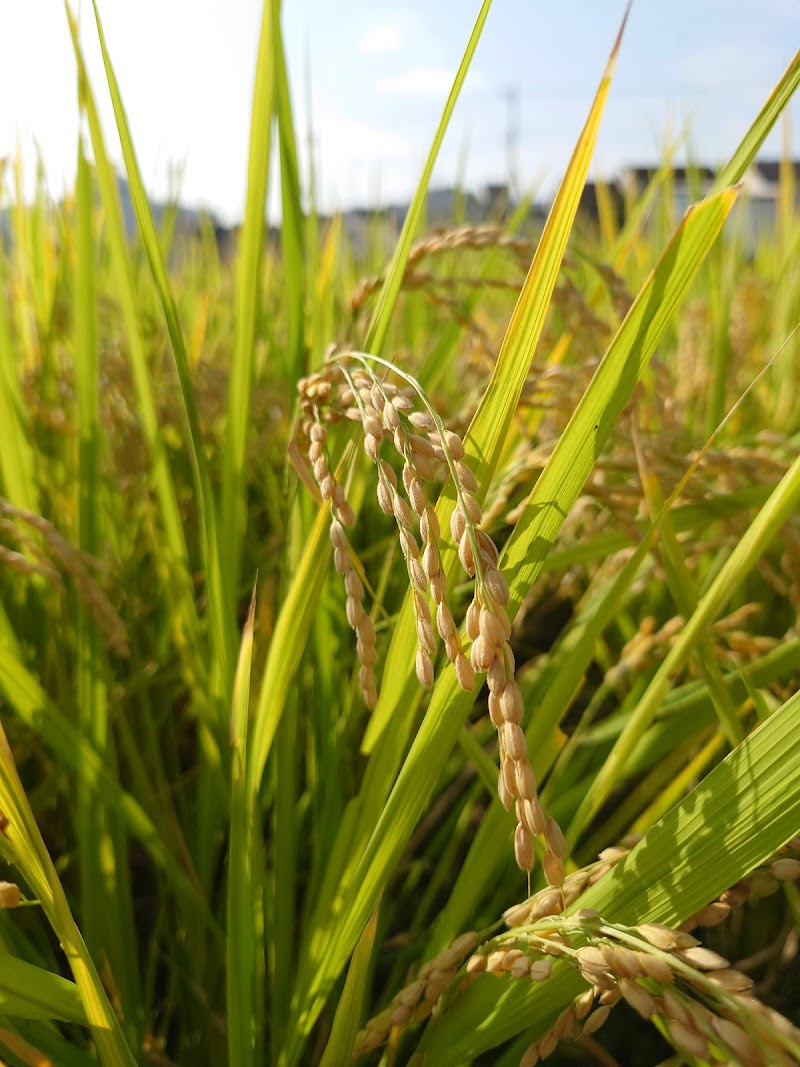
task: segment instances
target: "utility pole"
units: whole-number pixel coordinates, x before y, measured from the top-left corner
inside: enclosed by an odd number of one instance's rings
[[[505,142],[507,176],[510,200],[515,200],[519,193],[519,156],[520,134],[520,91],[518,85],[510,85],[503,94],[506,101],[506,119]]]

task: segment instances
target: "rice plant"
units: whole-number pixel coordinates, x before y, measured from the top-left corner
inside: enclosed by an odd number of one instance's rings
[[[11,241],[0,252],[5,298],[0,304],[0,844],[0,1049],[7,1064],[251,1065],[629,1063],[800,1063],[796,952],[800,866],[800,588],[797,210],[785,189],[776,226],[752,246],[741,224],[742,179],[800,81],[799,53],[702,199],[672,219],[669,157],[619,220],[602,204],[596,228],[577,214],[624,30],[609,27],[610,57],[544,227],[531,230],[521,210],[503,222],[425,232],[425,204],[434,165],[491,5],[481,5],[391,261],[349,248],[339,219],[322,220],[302,189],[278,4],[266,0],[259,43],[244,224],[233,257],[222,255],[209,229],[178,248],[170,222],[156,227],[97,8],[94,13],[107,84],[90,84],[75,16],[67,2],[82,117],[75,190],[64,202],[13,203]],[[138,228],[129,241],[95,94],[110,93]],[[283,220],[278,244],[266,240],[264,221],[271,148],[279,160]]]

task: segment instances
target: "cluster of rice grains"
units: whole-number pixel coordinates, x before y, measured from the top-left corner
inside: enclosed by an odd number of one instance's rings
[[[752,995],[753,980],[688,933],[652,922],[630,927],[606,923],[590,908],[561,921],[543,938],[532,931],[513,945],[508,941],[485,957],[473,956],[466,966],[479,974],[481,967],[526,978],[526,971],[540,981],[548,975],[551,958],[566,959],[588,985],[558,1017],[552,1027],[525,1051],[519,1067],[531,1067],[551,1054],[562,1039],[574,1040],[598,1031],[616,1003],[624,1000],[641,1018],[660,1021],[665,1036],[680,1055],[710,1063],[741,1064],[745,1067],[792,1067],[800,1050],[800,1032],[786,1019]]]
[[[421,685],[432,686],[438,633],[462,690],[473,690],[476,672],[486,674],[489,692],[489,714],[499,736],[501,765],[497,792],[506,807],[516,809],[515,854],[519,867],[530,874],[534,861],[533,837],[542,836],[545,847],[543,866],[549,884],[560,887],[564,879],[565,840],[555,821],[542,810],[522,728],[523,700],[514,676],[515,665],[510,643],[509,588],[498,566],[498,549],[482,527],[475,475],[465,461],[462,440],[444,425],[414,380],[401,375],[409,384],[401,388],[372,372],[369,357],[353,353],[333,356],[321,373],[302,380],[299,386],[303,416],[298,427],[298,445],[306,447],[319,492],[331,508],[335,567],[345,580],[347,619],[357,636],[361,687],[367,707],[373,708],[377,700],[374,626],[363,608],[364,588],[352,565],[345,530],[355,519],[325,451],[329,424],[347,420],[361,427],[364,450],[377,469],[377,501],[382,511],[395,519],[412,592],[417,636],[416,672]],[[457,503],[449,524],[463,570],[475,581],[474,595],[466,614],[466,633],[472,644],[468,659],[447,596],[447,584],[440,551],[441,530],[425,487],[447,473],[453,478]],[[387,456],[392,449],[403,465],[399,480]]]
[[[105,577],[101,561],[76,547],[56,529],[54,525],[39,514],[17,507],[4,497],[0,497],[0,564],[8,567],[23,575],[37,575],[46,579],[50,586],[60,592],[64,591],[65,585],[62,573],[69,576],[81,600],[93,617],[108,646],[120,655],[128,655],[128,636],[126,627],[101,584],[101,579]]]
[[[800,838],[795,838],[773,858],[685,922],[679,930],[654,922],[632,927],[605,922],[596,911],[585,908],[565,917],[564,910],[608,873],[639,839],[633,836],[619,846],[602,851],[598,861],[567,876],[561,889],[548,888],[505,912],[503,932],[466,933],[422,967],[416,977],[357,1035],[354,1056],[362,1055],[442,1008],[483,974],[519,981],[547,982],[556,959],[574,968],[586,986],[540,1037],[523,1054],[519,1067],[531,1067],[551,1054],[562,1040],[576,1040],[599,1031],[615,1005],[623,1001],[644,1018],[655,1021],[680,1055],[712,1063],[742,1064],[746,1067],[789,1067],[800,1059],[800,1030],[754,996],[752,979],[689,933],[688,928],[717,925],[744,901],[773,893],[784,883],[800,879]]]

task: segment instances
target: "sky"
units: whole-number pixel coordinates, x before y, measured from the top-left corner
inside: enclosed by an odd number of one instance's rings
[[[308,176],[312,154],[322,210],[408,201],[412,193],[456,69],[479,8],[479,0],[283,0],[283,30],[303,172]],[[262,5],[254,0],[97,0],[146,185],[156,199],[179,190],[183,203],[208,209],[229,225],[243,216],[252,90]],[[727,159],[800,45],[800,0],[634,0],[594,159],[593,174],[611,178],[624,164],[658,162],[665,143],[688,126],[691,158],[712,165]],[[624,9],[623,0],[495,0],[434,174],[434,187],[460,183],[473,190],[512,178],[519,189],[546,199],[559,180],[589,108]],[[61,196],[73,186],[79,125],[74,58],[63,5],[49,0],[0,0],[0,157],[22,153],[26,191],[30,192],[40,154],[52,195]],[[90,4],[80,6],[81,35],[112,158],[121,161]],[[800,157],[800,96],[783,131],[774,130],[761,155],[776,158],[787,131],[795,157]]]

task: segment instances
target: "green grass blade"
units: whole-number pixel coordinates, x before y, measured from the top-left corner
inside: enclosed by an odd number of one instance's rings
[[[270,834],[272,861],[267,888],[270,911],[268,966],[272,992],[270,1006],[270,1060],[277,1063],[291,1020],[292,976],[296,967],[298,926],[302,923],[300,901],[309,857],[304,847],[302,799],[312,791],[301,778],[300,754],[302,749],[300,702],[290,696],[287,711],[282,717],[276,735],[271,761],[270,792],[273,799]],[[322,821],[314,820],[315,836],[322,838],[326,829]]]
[[[795,696],[743,742],[690,794],[647,833],[643,840],[611,873],[582,895],[576,906],[596,909],[608,921],[632,924],[650,921],[676,926],[768,858],[794,834],[800,824],[800,696]],[[428,1061],[440,1067],[457,1067],[529,1027],[540,1033],[583,987],[580,979],[564,967],[558,967],[545,984],[510,982],[498,993],[496,978],[483,979],[467,990],[430,1028],[420,1047]]]
[[[263,1063],[263,958],[262,876],[257,862],[262,850],[253,847],[255,836],[260,830],[246,785],[248,754],[248,718],[255,610],[255,590],[243,632],[232,701],[231,736],[233,755],[231,794],[231,819],[228,867],[227,940],[227,1024],[229,1063],[246,1066]]]
[[[0,484],[6,497],[15,505],[35,513],[39,510],[37,486],[34,476],[34,454],[30,421],[23,401],[21,385],[21,362],[11,335],[6,304],[0,301],[0,424],[3,428],[3,446],[0,450]]]
[[[176,643],[185,658],[188,678],[200,711],[208,705],[205,669],[188,554],[177,496],[159,424],[149,365],[140,323],[136,291],[120,203],[116,177],[107,155],[94,98],[89,88],[74,18],[67,4],[66,9],[78,67],[81,104],[87,117],[93,147],[97,177],[105,210],[112,263],[128,339],[130,362],[137,396],[141,429],[148,448],[150,475],[158,503],[165,541],[159,546],[169,592]]]
[[[118,989],[128,1038],[134,1047],[141,1045],[144,1023],[137,942],[127,868],[128,856],[124,827],[118,811],[110,812],[99,784],[85,764],[77,780],[77,822],[81,879],[82,920],[86,942],[97,957],[104,949]],[[100,382],[92,218],[93,204],[91,174],[79,139],[76,198],[77,216],[75,308],[76,324],[76,382],[78,429],[78,523],[80,548],[93,557],[100,557],[102,526],[100,502]],[[116,777],[116,761],[108,726],[107,689],[100,632],[83,602],[77,605],[79,726],[87,744],[95,750],[108,772]],[[113,919],[107,904],[114,899]]]
[[[227,698],[232,679],[234,640],[234,590],[223,588],[220,570],[214,497],[208,467],[203,449],[200,424],[183,333],[174,296],[167,272],[166,261],[143,182],[119,88],[108,51],[96,0],[92,0],[99,40],[139,232],[164,314],[179,385],[186,431],[186,442],[192,471],[211,621],[211,628],[222,699]]]
[[[699,640],[693,655],[693,660],[707,686],[718,716],[721,729],[732,747],[743,739],[744,734],[725,685],[720,666],[715,656],[710,637],[706,635]],[[693,578],[686,565],[669,514],[665,512],[660,519],[659,526],[661,553],[667,575],[667,582],[678,612],[686,619],[698,605]],[[664,499],[655,473],[648,468],[637,441],[636,448],[643,491],[651,515],[654,519],[663,511]]]
[[[481,500],[485,495],[498,462],[545,319],[590,164],[625,25],[624,18],[586,121],[553,205],[503,342],[494,371],[464,441],[469,464],[476,474]],[[409,596],[403,607],[387,657],[384,675],[390,682],[383,685],[379,702],[370,720],[363,744],[365,753],[372,752],[384,731],[393,723],[385,749],[400,754],[415,701],[410,693],[415,685],[414,671],[409,669],[415,654],[415,639],[411,600]],[[453,487],[449,483],[436,509],[442,529],[446,529],[455,503]],[[459,566],[451,549],[443,557],[451,579]],[[382,768],[379,777],[388,778],[386,769]]]
[[[55,1024],[28,1023],[15,1019],[13,1023],[9,1020],[4,1020],[7,1029],[0,1028],[0,1049],[11,1055],[21,1056],[23,1051],[34,1064],[42,1063],[42,1067],[48,1067],[47,1056],[51,1063],[60,1067],[95,1067],[96,1058],[92,1053],[79,1049],[65,1038]],[[27,1066],[26,1060],[21,1057],[21,1062]],[[20,1046],[19,1041],[24,1042],[26,1047]],[[35,1059],[36,1054],[41,1060]]]
[[[370,962],[378,924],[378,916],[376,911],[365,927],[353,954],[341,996],[339,1000],[325,1051],[320,1062],[320,1067],[336,1067],[347,1062],[350,1058],[354,1044],[359,1021],[362,1017],[364,997],[367,989]]]
[[[741,181],[765,139],[800,84],[800,50],[798,50],[770,96],[743,138],[736,151],[727,164],[718,171],[710,191],[710,195],[718,193],[727,187]]]
[[[621,768],[655,715],[670,687],[672,677],[685,665],[699,638],[703,636],[745,574],[754,567],[782,525],[796,510],[800,501],[800,458],[797,458],[731,554],[668,654],[595,779],[590,786],[567,834],[568,839],[574,842],[591,817],[595,814],[618,778]]]
[[[707,254],[717,238],[739,192],[733,188],[690,209],[654,271],[650,275],[608,349],[586,393],[579,404],[532,493],[506,547],[502,563],[511,589],[512,613],[521,602],[521,596],[535,580],[567,512],[576,498],[630,395]]]
[[[0,957],[0,1014],[21,1018],[48,1020],[59,1020],[83,1025],[87,1024],[86,1014],[77,986],[68,980],[6,954],[2,953]]]
[[[327,572],[330,548],[328,538],[329,516],[327,509],[321,509],[317,516],[278,616],[260,686],[258,702],[252,730],[251,749],[248,770],[251,792],[258,792],[272,743],[294,676],[303,657],[319,594]]]
[[[274,102],[279,140],[281,188],[281,223],[283,270],[286,298],[285,304],[287,337],[284,374],[287,380],[293,383],[305,373],[305,312],[306,292],[305,225],[291,101],[282,34],[280,26],[280,0],[272,0],[275,94]]]
[[[225,589],[237,592],[241,562],[241,549],[246,523],[245,460],[260,294],[270,150],[270,138],[275,82],[273,37],[279,30],[273,22],[273,0],[264,0],[254,86],[251,120],[245,215],[240,237],[236,279],[236,307],[234,348],[231,360],[227,404],[227,421],[222,464],[222,499],[221,554]]]
[[[0,726],[0,807],[7,821],[4,831],[15,864],[38,901],[62,947],[71,970],[101,1062],[106,1067],[135,1067],[136,1062],[126,1042],[116,1015],[111,1006],[97,971],[73,917],[60,880],[45,845],[21,783],[5,733]]]
[[[157,503],[163,534],[155,549],[165,597],[170,605],[169,622],[193,704],[201,720],[201,751],[212,772],[202,776],[197,806],[199,823],[196,868],[201,878],[208,881],[213,863],[214,836],[208,832],[206,813],[213,808],[208,799],[221,768],[218,745],[221,728],[218,694],[216,700],[212,682],[219,680],[220,663],[215,657],[209,669],[200,627],[190,560],[176,486],[167,456],[166,440],[160,427],[155,392],[155,385],[144,337],[133,263],[127,241],[116,176],[107,155],[95,99],[88,81],[74,18],[67,4],[67,13],[78,69],[80,102],[87,119],[93,147],[97,179],[105,212],[111,264],[128,341],[128,353],[137,400],[140,428],[147,447],[149,477]]]
[[[381,354],[384,348],[388,331],[401,286],[412,243],[425,209],[425,202],[433,168],[473,58],[491,7],[491,0],[483,0],[480,10],[457,71],[402,229],[366,335],[365,350],[375,354]]]
[[[496,366],[465,440],[465,449],[478,481],[481,498],[485,495],[499,459],[544,323],[578,207],[591,161],[627,20],[626,10],[589,113],[554,201],[542,236],[504,338]]]

